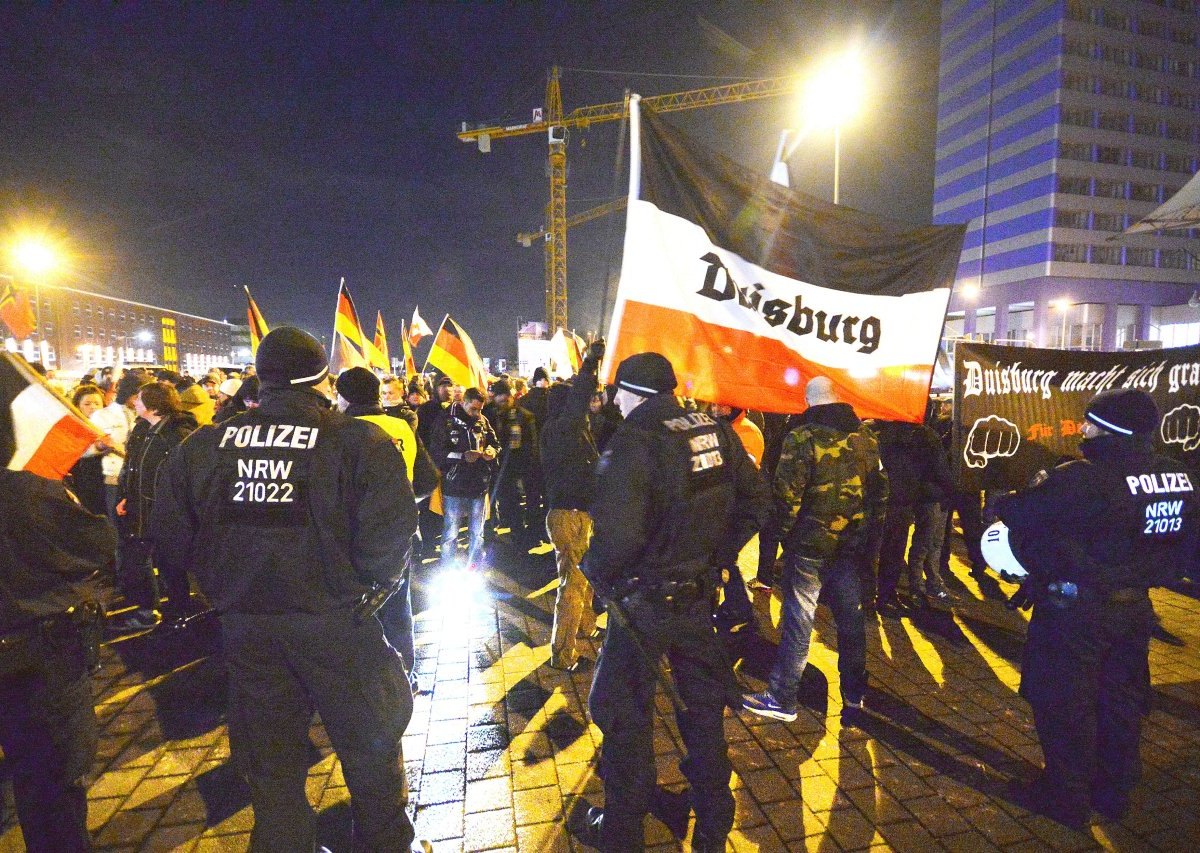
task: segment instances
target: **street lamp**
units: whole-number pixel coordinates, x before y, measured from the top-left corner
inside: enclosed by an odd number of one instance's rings
[[[856,51],[848,51],[829,58],[817,67],[805,86],[803,96],[804,121],[808,126],[832,128],[834,133],[834,163],[833,202],[838,205],[840,193],[840,135],[842,127],[856,117],[865,98],[866,86],[862,58]]]
[[[1060,337],[1060,347],[1065,350],[1069,349],[1067,338],[1067,321],[1068,313],[1073,305],[1070,299],[1064,298],[1051,301],[1051,305],[1060,312],[1061,316]]]
[[[35,280],[42,279],[66,266],[64,254],[54,242],[42,235],[27,233],[23,233],[15,236],[9,247],[10,262],[15,271],[24,278]]]

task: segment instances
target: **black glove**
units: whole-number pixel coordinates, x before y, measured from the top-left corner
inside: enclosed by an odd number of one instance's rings
[[[1005,605],[1009,610],[1028,610],[1033,606],[1034,600],[1028,588],[1029,584],[1026,580],[1013,594],[1008,600]]]

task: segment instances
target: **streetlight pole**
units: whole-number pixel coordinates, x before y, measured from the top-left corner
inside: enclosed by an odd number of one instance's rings
[[[834,131],[833,186],[833,202],[835,205],[839,204],[840,153],[840,124],[835,124],[833,129]]]

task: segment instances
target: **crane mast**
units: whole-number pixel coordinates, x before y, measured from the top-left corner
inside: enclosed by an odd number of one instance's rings
[[[593,124],[623,119],[628,113],[628,100],[581,107],[568,114],[563,112],[559,66],[554,66],[548,76],[545,110],[541,120],[511,125],[490,125],[471,127],[464,123],[456,136],[463,142],[476,142],[482,153],[490,152],[492,140],[514,136],[546,132],[549,149],[548,160],[549,200],[546,208],[545,247],[545,299],[546,321],[551,335],[559,328],[568,329],[567,257],[566,172],[568,130],[577,127],[586,128]],[[796,93],[798,89],[798,78],[788,76],[762,79],[642,98],[643,105],[659,112],[670,112],[749,101]]]

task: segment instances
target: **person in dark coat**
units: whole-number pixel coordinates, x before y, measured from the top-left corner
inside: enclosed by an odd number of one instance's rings
[[[444,568],[453,568],[457,555],[457,534],[463,519],[467,521],[470,536],[467,567],[471,572],[481,569],[484,544],[484,525],[488,510],[489,492],[493,482],[499,446],[494,430],[482,413],[483,395],[476,387],[464,390],[464,402],[452,404],[450,411],[434,435],[431,453],[442,474],[443,521],[441,563]]]
[[[453,383],[448,377],[443,377],[435,384],[433,396],[416,408],[417,422],[416,428],[418,436],[426,448],[432,453],[436,436],[442,428],[449,409],[450,401],[450,394]],[[429,501],[424,501],[419,508],[419,527],[421,543],[419,555],[420,559],[428,559],[434,556],[441,532],[443,521],[442,517],[432,510]]]
[[[879,454],[888,480],[889,490],[885,519],[881,529],[867,548],[867,553],[878,553],[878,588],[876,605],[880,614],[893,617],[907,611],[910,603],[899,599],[898,586],[902,575],[907,575],[910,601],[915,604],[920,602],[921,581],[919,571],[905,560],[916,507],[921,494],[920,479],[921,428],[918,424],[896,421],[871,420],[866,423],[878,438]]]
[[[59,482],[0,467],[0,743],[11,782],[25,848],[32,853],[83,853],[92,849],[87,828],[87,785],[97,748],[97,730],[88,660],[94,652],[95,622],[101,611],[95,578],[114,558],[117,540],[106,517],[86,511]]]
[[[202,589],[220,614],[222,647],[229,672],[229,730],[232,761],[248,780],[254,815],[251,850],[313,851],[318,821],[304,794],[313,750],[308,735],[314,709],[318,711],[344,772],[351,799],[356,849],[399,852],[413,849],[414,829],[406,812],[407,792],[401,740],[412,714],[413,698],[399,654],[386,641],[380,621],[355,613],[369,594],[393,583],[403,566],[417,520],[413,493],[401,454],[380,426],[328,409],[328,360],[320,343],[298,328],[276,327],[259,344],[256,364],[262,384],[261,405],[227,422],[198,430],[168,459],[151,526],[163,565],[196,572]]]
[[[914,509],[914,525],[907,563],[921,586],[912,594],[924,602],[948,602],[952,598],[940,569],[943,539],[945,535],[947,515],[956,487],[950,467],[949,458],[937,433],[928,426],[921,426],[916,435],[916,451],[918,486],[918,496]]]
[[[592,532],[592,520],[588,510],[595,491],[595,469],[599,454],[591,429],[588,413],[590,402],[595,397],[597,369],[604,353],[604,343],[600,341],[590,345],[579,372],[570,385],[560,384],[550,387],[548,399],[548,416],[540,437],[542,469],[544,473],[548,511],[546,521],[547,533],[555,549],[558,583],[553,620],[549,666],[563,671],[576,671],[589,665],[590,661],[580,656],[577,647],[579,638],[590,636],[595,628],[596,616],[592,606],[592,588],[579,568],[589,546]]]
[[[620,412],[611,401],[611,388],[604,387],[597,390],[590,401],[588,418],[591,431],[597,450],[602,454],[609,440],[623,421]]]
[[[190,593],[187,578],[162,571],[162,579],[167,588],[168,601],[162,602],[152,564],[153,543],[149,529],[150,517],[156,499],[161,468],[169,453],[197,428],[196,420],[191,414],[182,410],[178,394],[173,387],[159,382],[143,386],[134,404],[139,419],[126,444],[126,458],[120,474],[117,512],[125,539],[119,570],[120,587],[128,602],[137,606],[134,611],[110,620],[109,628],[116,631],[139,630],[153,626],[158,623],[157,609],[173,621],[185,618],[190,612]]]
[[[498,479],[495,490],[498,501],[498,518],[500,525],[510,529],[515,540],[529,545],[530,537],[535,542],[540,540],[543,521],[540,511],[540,477],[534,477],[534,471],[539,466],[538,429],[533,414],[518,404],[508,383],[500,380],[493,387],[493,400],[487,415],[499,442]]]
[[[1039,484],[998,500],[997,513],[1009,530],[1011,550],[1028,573],[1011,605],[1033,608],[1022,661],[1020,694],[1029,702],[1045,763],[1044,771],[1031,785],[1016,788],[1018,802],[1081,830],[1094,809],[1108,820],[1122,820],[1140,773],[1140,725],[1150,703],[1148,648],[1154,619],[1148,588],[1177,580],[1181,567],[1194,560],[1200,535],[1200,501],[1194,476],[1184,463],[1155,453],[1150,442],[1161,421],[1153,399],[1141,390],[1115,389],[1097,394],[1087,407],[1080,448],[1084,458],[1055,467]]]
[[[638,851],[644,848],[643,820],[656,799],[654,701],[662,654],[670,659],[672,679],[687,710],[678,707],[676,717],[688,754],[680,769],[689,781],[696,820],[691,849],[700,853],[723,851],[734,820],[734,800],[729,788],[731,769],[723,725],[723,709],[741,698],[733,673],[713,630],[711,600],[718,579],[716,567],[731,565],[770,509],[768,490],[732,428],[706,414],[682,410],[671,392],[678,385],[671,363],[659,353],[640,353],[623,360],[618,368],[616,402],[626,417],[598,463],[596,489],[590,511],[596,529],[584,566],[584,574],[609,606],[609,625],[589,699],[590,716],[604,734],[599,767],[605,790],[605,808],[590,810],[583,841],[606,851]],[[628,621],[616,615],[615,600]]]

